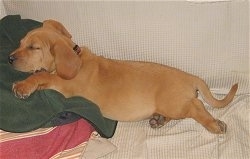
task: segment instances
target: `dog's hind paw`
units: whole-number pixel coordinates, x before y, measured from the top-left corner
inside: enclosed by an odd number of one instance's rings
[[[153,128],[159,128],[165,125],[166,122],[168,122],[164,116],[158,114],[154,114],[149,121],[149,123],[152,129]]]
[[[227,130],[227,125],[223,122],[224,121],[216,120],[218,127],[219,125],[220,131],[219,133],[224,134],[225,134]]]

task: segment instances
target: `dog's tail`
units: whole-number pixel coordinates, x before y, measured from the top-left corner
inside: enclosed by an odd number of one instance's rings
[[[214,107],[218,108],[222,108],[229,104],[233,99],[235,95],[238,88],[238,84],[234,84],[230,90],[229,92],[224,99],[220,100],[217,99],[213,97],[213,96],[205,82],[202,80],[201,79],[198,83],[197,88],[202,97],[206,103]]]

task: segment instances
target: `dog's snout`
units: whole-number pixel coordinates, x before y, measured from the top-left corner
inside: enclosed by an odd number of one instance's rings
[[[13,64],[13,63],[16,59],[14,55],[10,55],[8,58],[8,62],[11,64]]]

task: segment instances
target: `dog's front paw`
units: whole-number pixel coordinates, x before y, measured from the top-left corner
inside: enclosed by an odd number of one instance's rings
[[[35,84],[27,82],[24,80],[25,81],[21,81],[19,82],[13,83],[12,90],[14,93],[16,97],[23,99],[28,98],[31,94],[32,93],[36,90],[37,86]]]

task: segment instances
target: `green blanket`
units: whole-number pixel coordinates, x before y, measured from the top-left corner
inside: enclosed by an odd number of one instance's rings
[[[107,138],[112,137],[115,131],[117,122],[107,119],[102,116],[98,107],[90,101],[81,97],[64,98],[62,94],[52,90],[47,90],[37,91],[28,98],[23,100],[15,97],[12,91],[12,84],[13,82],[22,80],[29,76],[29,74],[20,72],[13,69],[8,63],[8,55],[18,47],[20,39],[24,37],[28,31],[40,26],[41,26],[41,23],[33,20],[23,19],[18,15],[10,15],[12,16],[7,16],[0,20],[0,91],[0,129],[12,132],[27,132],[39,128],[53,126],[53,122],[64,112],[71,113],[72,118],[77,118],[79,116],[89,121],[102,136]]]

